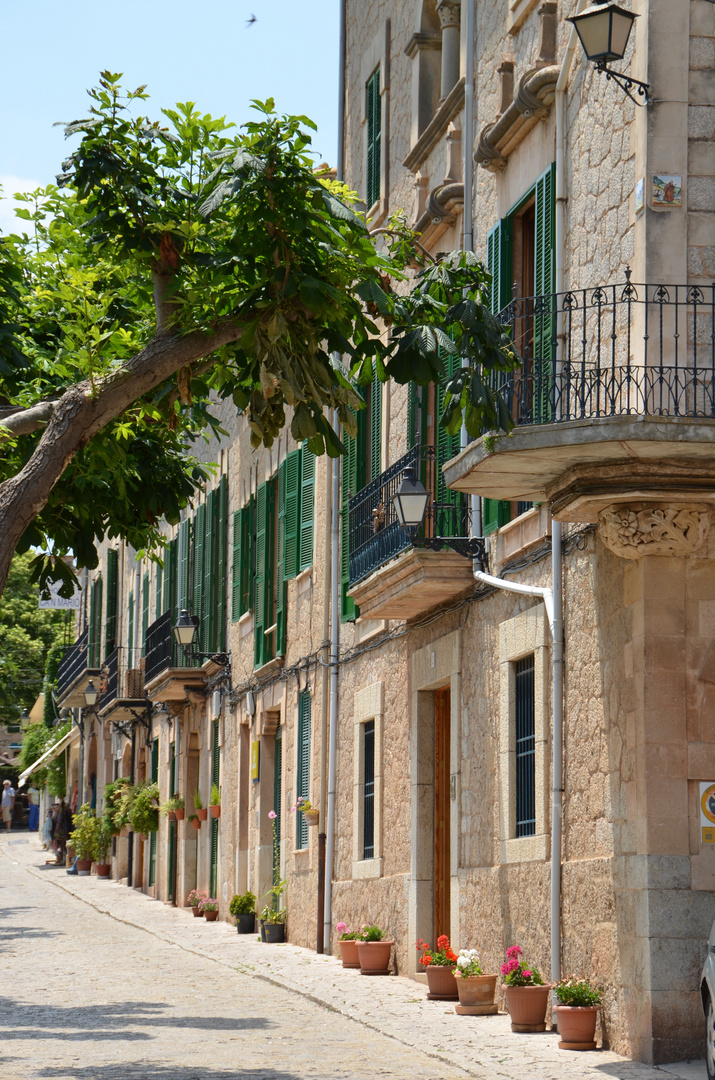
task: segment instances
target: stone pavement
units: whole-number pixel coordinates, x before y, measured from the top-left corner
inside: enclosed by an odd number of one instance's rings
[[[505,1080],[705,1080],[704,1062],[656,1067],[627,1060],[611,1052],[577,1053],[558,1050],[556,1035],[513,1035],[507,1016],[459,1018],[448,1004],[428,1002],[424,986],[404,978],[370,979],[342,967],[339,960],[290,945],[264,945],[223,922],[210,924],[111,881],[67,876],[63,870],[44,866],[44,855],[36,839],[16,834],[0,841],[2,896],[0,907],[0,941],[3,945],[5,993],[0,989],[0,1077],[4,1080],[116,1080],[142,1080],[148,1076],[173,1080],[293,1080],[372,1076]],[[63,1032],[54,1039],[52,1031],[58,1023]],[[15,936],[22,947],[10,952]]]

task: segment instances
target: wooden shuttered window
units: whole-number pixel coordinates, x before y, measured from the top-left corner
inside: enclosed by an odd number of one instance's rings
[[[382,471],[382,384],[375,373],[370,389],[369,409],[370,437],[370,480],[377,478]]]
[[[146,640],[149,621],[149,603],[150,577],[148,572],[144,573],[142,583],[142,623],[141,640],[142,644],[141,651],[141,655],[145,657],[146,647]]]
[[[535,295],[541,299],[535,303],[533,334],[533,358],[534,412],[538,422],[545,423],[550,421],[554,415],[553,392],[554,388],[553,367],[555,352],[557,323],[554,293],[555,289],[555,165],[552,164],[538,179],[535,186],[535,266],[534,271]]]
[[[357,492],[358,439],[343,432],[343,441],[345,449],[341,465],[342,471],[341,486],[341,621],[355,621],[359,613],[353,599],[347,595],[349,584],[349,497]]]
[[[226,647],[226,621],[227,587],[226,566],[227,556],[228,494],[228,479],[224,474],[216,490],[215,507],[216,526],[215,531],[215,578],[216,582],[215,605],[215,623],[214,636],[212,648],[222,652]]]
[[[491,310],[495,315],[509,304],[512,298],[512,248],[513,226],[512,219],[508,217],[501,220],[489,233],[487,239],[487,268],[492,276],[492,280],[489,297]]]
[[[135,608],[134,592],[130,591],[128,598],[128,613],[127,611],[128,625],[127,643],[128,651],[128,666],[133,669],[137,666],[133,652],[134,648],[134,606]]]
[[[163,580],[164,572],[163,567],[157,565],[156,572],[155,605],[155,611],[154,618],[158,619],[163,612],[162,599]]]
[[[231,615],[232,621],[237,621],[245,612],[242,604],[243,598],[241,585],[242,581],[242,540],[243,516],[246,508],[241,508],[233,513],[232,520],[232,580],[231,603]]]
[[[254,607],[254,538],[255,500],[252,495],[247,504],[233,514],[232,612],[232,620],[236,621],[244,614]]]
[[[482,521],[483,533],[485,536],[490,534],[509,522],[511,513],[511,505],[509,501],[504,501],[484,498],[482,502]]]
[[[200,618],[201,624],[195,638],[195,645],[199,650],[204,650],[203,639],[204,629],[203,606],[204,584],[204,564],[206,521],[206,503],[199,505],[194,516],[192,527],[193,539],[192,564],[192,592],[190,606],[191,614]]]
[[[297,767],[297,797],[307,799],[310,795],[311,751],[311,699],[310,692],[306,690],[299,693],[298,698],[298,744]],[[298,849],[306,848],[308,844],[308,826],[303,814],[298,812],[296,845]]]
[[[428,387],[411,382],[408,387],[407,451],[416,445],[427,442],[427,409]]]
[[[177,605],[180,611],[184,609],[189,611],[191,607],[191,578],[190,574],[191,564],[191,521],[187,519],[180,523],[178,542],[178,576]]]
[[[313,564],[314,527],[315,505],[315,455],[304,445],[301,452],[300,505],[300,522],[299,543],[298,570],[303,571]]]
[[[285,655],[287,610],[287,587],[285,579],[286,539],[286,518],[288,457],[279,466],[276,482],[277,513],[276,517],[277,533],[275,549],[276,553],[276,569],[274,586],[276,615],[275,646],[277,655]],[[294,526],[293,535],[292,552],[295,552],[296,531]],[[295,517],[296,500],[294,496],[292,510]]]
[[[289,452],[279,468],[279,550],[278,559],[282,559],[284,580],[293,578],[298,574],[299,560],[299,537],[300,529],[302,452],[300,449]]]
[[[117,620],[118,598],[118,553],[114,548],[107,551],[107,586],[105,628],[105,656],[109,655],[117,646]]]
[[[437,385],[436,434],[436,503],[462,506],[465,496],[446,487],[442,467],[447,461],[459,454],[461,438],[460,433],[451,436],[440,422],[446,399],[446,385],[461,365],[461,359],[458,355],[450,354],[441,358],[445,373],[443,380]],[[455,527],[453,521],[437,522],[438,534],[445,535],[444,529],[448,530],[447,535],[457,535],[450,530]]]
[[[178,563],[179,541],[178,537],[170,542],[169,546],[165,549],[164,558],[163,591],[162,614],[168,611],[172,611],[172,622],[174,622],[178,614],[176,610],[177,604],[178,578]]]
[[[272,625],[273,611],[273,563],[274,541],[273,533],[274,483],[269,481],[260,485],[256,494],[255,563],[254,592],[254,632],[255,636],[254,667],[260,667],[273,658],[273,635],[264,633]]]
[[[282,729],[279,725],[275,736],[274,753],[274,776],[273,809],[275,816],[273,820],[273,875],[272,879],[274,888],[280,882],[280,847],[282,820]]]
[[[366,132],[367,136],[366,187],[366,201],[368,209],[381,198],[381,108],[380,79],[380,67],[378,66],[367,81],[366,86]]]
[[[216,897],[218,884],[218,855],[219,833],[219,820],[211,817],[210,877],[210,897]],[[212,723],[212,767],[211,784],[220,787],[220,757],[219,734],[219,721],[215,719]]]
[[[89,667],[96,668],[100,665],[101,659],[102,616],[103,588],[102,577],[98,576],[92,584],[90,592],[89,630],[88,637],[87,662]]]
[[[215,619],[216,589],[214,553],[216,522],[215,517],[216,491],[212,490],[208,495],[205,505],[204,522],[203,581],[202,585],[201,608],[194,613],[200,615],[200,649],[205,652],[212,651],[215,632]]]

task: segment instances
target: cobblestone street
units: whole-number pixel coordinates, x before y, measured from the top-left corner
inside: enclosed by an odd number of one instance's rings
[[[523,1036],[511,1034],[507,1017],[458,1018],[449,1005],[427,1002],[424,987],[404,978],[368,979],[342,968],[337,960],[291,946],[267,946],[240,936],[226,923],[208,924],[112,882],[66,876],[63,869],[45,865],[38,841],[18,833],[0,841],[0,939],[4,964],[0,1009],[2,1080],[142,1080],[155,1077],[170,1080],[289,1080],[379,1076],[436,1080],[476,1077],[486,1080],[609,1080],[696,1080],[705,1076],[704,1063],[656,1068],[627,1061],[611,1053],[575,1054],[558,1050],[555,1035]]]

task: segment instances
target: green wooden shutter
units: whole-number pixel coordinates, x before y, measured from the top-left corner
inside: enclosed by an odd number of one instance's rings
[[[219,822],[219,818],[211,818],[210,884],[210,895],[215,898],[217,894]],[[220,757],[219,734],[219,721],[215,719],[212,723],[212,785],[220,786]]]
[[[282,817],[282,729],[279,725],[276,733],[274,749],[274,780],[273,809],[275,816],[273,820],[273,836],[274,840],[273,855],[273,885],[276,886],[280,880],[280,848]]]
[[[442,468],[444,464],[460,452],[460,433],[451,436],[439,422],[445,405],[446,395],[446,384],[461,365],[461,358],[453,354],[441,357],[446,374],[442,382],[437,385],[436,448],[436,503],[459,507],[463,505],[465,496],[446,487]],[[442,512],[438,510],[437,535],[458,535],[459,531],[457,519],[450,511]]]
[[[117,645],[116,633],[117,629],[118,583],[118,552],[110,548],[107,553],[107,592],[105,626],[105,657],[112,653]]]
[[[377,478],[381,473],[381,467],[382,457],[381,453],[382,445],[382,384],[375,373],[371,386],[370,391],[370,480]]]
[[[226,649],[226,583],[228,491],[227,477],[223,475],[221,479],[217,490],[215,508],[216,523],[215,552],[216,579],[214,647],[220,652]]]
[[[244,612],[243,603],[242,576],[242,549],[243,527],[243,516],[245,512],[245,507],[234,512],[233,517],[232,573],[232,594],[231,613],[232,621],[237,621]]]
[[[508,305],[512,298],[512,246],[513,224],[511,218],[504,218],[489,233],[487,239],[487,267],[492,276],[492,283],[490,291],[490,303],[492,312],[496,314]]]
[[[157,565],[156,572],[155,608],[155,620],[159,618],[163,612],[162,605],[163,572],[163,568]]]
[[[142,585],[142,648],[141,655],[145,657],[146,647],[146,640],[149,621],[149,597],[150,581],[149,572],[144,573]]]
[[[209,493],[206,501],[204,535],[202,606],[200,613],[201,621],[201,650],[206,652],[214,650],[215,631],[216,595],[215,560],[216,518],[216,489]]]
[[[301,571],[311,566],[313,561],[315,498],[315,456],[305,445],[301,452],[300,507],[299,571]]]
[[[137,666],[134,660],[133,650],[134,646],[134,594],[132,590],[128,597],[128,632],[127,636],[128,658],[128,666],[133,669]]]
[[[301,487],[301,450],[296,450],[289,453],[282,464],[283,474],[283,540],[282,547],[283,575],[286,580],[294,577],[298,574],[299,560],[299,546]],[[282,510],[279,502],[279,518]]]
[[[90,589],[88,620],[87,653],[86,659],[87,667],[91,668],[94,667],[94,644],[96,631],[95,626],[96,602],[96,581],[92,581]]]
[[[367,159],[367,181],[366,202],[369,209],[380,197],[381,165],[381,106],[380,83],[380,69],[379,65],[368,80],[366,86]]]
[[[172,622],[177,614],[174,610],[176,603],[178,559],[178,538],[173,540],[165,550],[164,557],[163,594],[162,613],[172,611]]]
[[[254,584],[255,606],[255,617],[254,621],[255,635],[254,664],[257,668],[268,662],[273,657],[272,642],[272,635],[266,635],[264,631],[272,625],[273,607],[273,549],[272,520],[274,499],[273,494],[274,485],[271,481],[260,485],[256,497],[255,572]]]
[[[342,459],[341,500],[341,621],[354,621],[358,616],[358,610],[352,598],[347,596],[349,585],[349,497],[357,492],[357,466],[358,440],[343,431],[342,440],[345,446],[345,453]]]
[[[311,729],[311,699],[310,694],[307,690],[300,693],[298,697],[299,710],[298,725],[297,797],[309,798],[310,792],[310,765]],[[298,813],[297,818],[297,849],[308,847],[308,827],[303,814]]]
[[[254,580],[255,576],[255,544],[256,522],[256,500],[253,494],[244,510],[242,525],[242,603],[243,611],[249,611],[254,608],[255,598]]]
[[[280,464],[276,481],[277,495],[277,530],[275,587],[276,603],[276,655],[285,655],[286,641],[287,589],[285,578],[286,526],[287,482],[288,463],[287,459]],[[295,550],[295,533],[293,539],[293,550]]]
[[[88,642],[87,653],[87,663],[90,668],[98,668],[101,662],[102,604],[102,579],[100,575],[92,584],[90,593]]]
[[[556,325],[555,284],[555,166],[553,163],[535,182],[535,298],[534,317],[534,420],[545,424],[553,419],[553,364],[555,357]]]
[[[204,636],[206,632],[204,624],[203,611],[205,538],[206,532],[206,504],[202,503],[197,509],[193,523],[193,574],[191,608],[191,613],[200,618],[201,624],[195,639],[196,646],[200,649],[204,648],[203,644]]]
[[[191,610],[191,580],[190,576],[191,560],[191,521],[187,519],[180,523],[178,542],[178,581],[177,604],[179,611],[184,609]]]
[[[483,535],[488,535],[509,522],[511,513],[511,505],[509,501],[496,500],[487,498],[482,499],[482,519]]]
[[[149,876],[149,886],[153,886],[156,881],[156,857],[157,853],[156,832],[151,832],[150,837]],[[158,777],[159,739],[155,738],[152,742],[151,747],[151,779],[152,783],[158,783]]]

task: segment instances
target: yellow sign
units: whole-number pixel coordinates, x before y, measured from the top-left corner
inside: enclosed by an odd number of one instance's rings
[[[715,783],[705,782],[701,782],[699,786],[700,788],[700,813],[702,844],[715,844]]]
[[[251,750],[251,780],[257,783],[260,779],[260,742],[257,740],[252,743]]]

